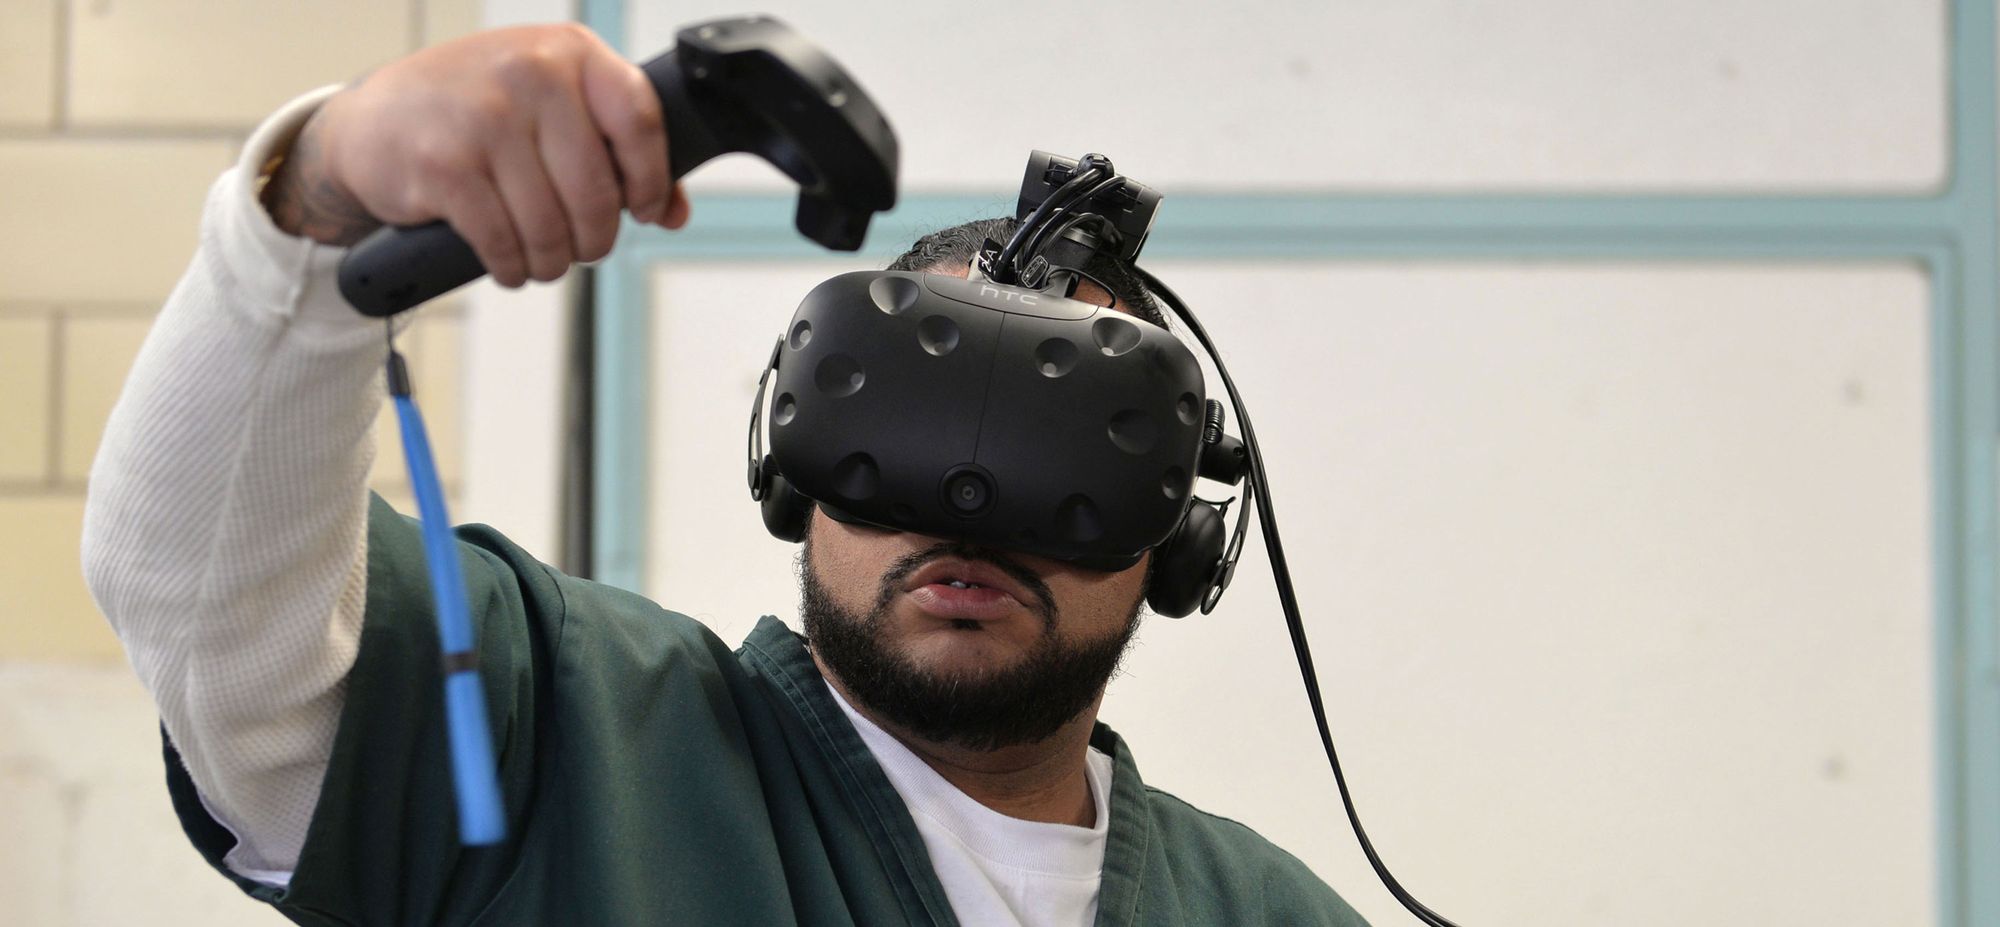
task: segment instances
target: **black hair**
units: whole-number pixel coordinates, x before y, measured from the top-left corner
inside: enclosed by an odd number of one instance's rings
[[[933,232],[922,237],[885,269],[895,271],[928,271],[944,266],[962,266],[971,262],[988,239],[1004,244],[1019,226],[1014,218],[988,218],[971,221]],[[1163,312],[1129,264],[1114,256],[1100,253],[1092,256],[1081,270],[1103,284],[1137,316],[1162,327],[1168,327]]]

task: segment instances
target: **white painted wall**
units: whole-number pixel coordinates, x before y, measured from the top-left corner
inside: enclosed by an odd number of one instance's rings
[[[815,0],[761,5],[832,50],[887,111],[901,138],[905,182],[914,189],[1013,187],[1028,149],[1102,150],[1133,175],[1168,190],[1357,187],[1371,189],[1914,189],[1937,182],[1944,162],[1943,5],[1937,0],[1686,0],[1672,3],[1470,0],[1258,0],[1239,4],[1176,0],[909,3],[896,0]],[[668,3],[633,0],[629,52],[639,58],[669,47],[678,25],[746,10],[726,0]],[[704,183],[775,179],[775,171],[747,159]],[[1083,87],[1103,90],[1101,100],[1078,105]]]

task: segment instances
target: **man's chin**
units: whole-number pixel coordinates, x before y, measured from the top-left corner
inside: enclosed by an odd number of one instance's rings
[[[1040,627],[1027,628],[1020,622],[954,622],[925,616],[913,622],[900,622],[902,633],[885,642],[909,665],[933,676],[978,679],[1002,674],[1026,663]]]
[[[921,739],[984,751],[1044,740],[1075,719],[1100,697],[1138,623],[1136,603],[1122,633],[1102,640],[1066,641],[1060,637],[1061,615],[1024,608],[961,618],[946,595],[934,595],[927,609],[890,583],[870,611],[845,610],[818,581],[809,544],[802,558],[801,616],[816,659],[857,706]]]

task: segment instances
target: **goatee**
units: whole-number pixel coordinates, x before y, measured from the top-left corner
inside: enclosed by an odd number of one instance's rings
[[[1061,617],[1045,584],[1032,571],[989,549],[954,543],[939,544],[903,557],[884,572],[872,610],[858,615],[837,603],[815,575],[809,535],[800,560],[802,621],[812,650],[838,678],[851,699],[920,739],[977,750],[990,750],[1042,741],[1055,733],[1092,704],[1115,673],[1138,626],[1143,590],[1117,633],[1095,641],[1066,638]],[[935,672],[912,662],[886,636],[889,611],[907,578],[927,563],[945,555],[994,563],[1028,588],[1037,602],[1022,603],[1041,617],[1043,630],[1027,654],[1011,665],[997,670]]]

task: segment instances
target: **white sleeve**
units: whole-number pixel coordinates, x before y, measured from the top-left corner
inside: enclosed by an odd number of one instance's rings
[[[208,192],[196,256],[156,319],[109,421],[90,476],[81,554],[89,587],[158,705],[163,721],[208,809],[240,839],[225,861],[234,871],[282,885],[295,867],[333,746],[347,675],[358,649],[366,586],[366,481],[374,451],[370,427],[383,401],[384,326],[346,307],[332,274],[343,251],[282,233],[257,201],[260,165],[288,145],[311,112],[336,88],[325,88],[291,102],[259,127],[235,165]]]

